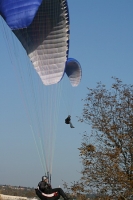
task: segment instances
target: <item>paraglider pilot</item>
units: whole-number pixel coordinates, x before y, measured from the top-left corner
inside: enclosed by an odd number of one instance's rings
[[[74,127],[71,122],[71,116],[69,114],[68,116],[65,120],[66,125],[67,124],[70,124],[70,127],[73,128],[74,128]]]
[[[37,196],[42,200],[48,200],[48,199],[52,200],[56,200],[60,198],[61,195],[64,199],[64,200],[68,200],[68,198],[64,192],[61,188],[53,188],[53,190],[51,186],[48,182],[48,178],[47,176],[43,176],[42,179],[43,180],[38,183],[38,188],[35,189]]]

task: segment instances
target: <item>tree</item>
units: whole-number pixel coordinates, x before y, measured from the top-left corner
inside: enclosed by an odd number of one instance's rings
[[[88,92],[85,102],[82,117],[78,120],[92,126],[92,133],[88,135],[85,133],[79,150],[81,159],[83,164],[83,169],[81,172],[82,176],[80,180],[77,185],[81,185],[81,182],[83,187],[83,191],[87,193],[91,191],[98,194],[103,195],[104,198],[109,199],[129,199],[133,194],[133,85],[127,85],[122,83],[122,81],[117,78],[113,78],[114,82],[110,90],[107,90],[105,86],[101,82],[97,83],[97,87],[93,89],[88,88]],[[73,188],[74,184],[70,187]]]

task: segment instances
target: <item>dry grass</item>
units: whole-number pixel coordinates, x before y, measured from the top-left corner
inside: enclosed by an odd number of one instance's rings
[[[0,194],[0,200],[4,200],[3,199]]]

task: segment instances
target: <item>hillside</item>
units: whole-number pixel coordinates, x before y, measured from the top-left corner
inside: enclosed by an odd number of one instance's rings
[[[20,196],[29,198],[33,198],[36,197],[35,190],[36,189],[28,187],[16,186],[4,185],[0,185],[0,194],[9,195],[16,196]]]

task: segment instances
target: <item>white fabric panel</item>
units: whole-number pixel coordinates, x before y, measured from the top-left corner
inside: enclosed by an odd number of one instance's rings
[[[67,75],[69,78],[71,85],[74,87],[78,86],[81,80],[82,74],[81,66],[80,65],[78,61],[72,58],[69,58],[66,63],[66,67],[65,71]]]
[[[37,72],[45,85],[49,85],[57,83],[60,81],[64,73],[66,60],[67,60],[67,55],[66,53],[68,49],[68,45],[67,42],[69,39],[69,34],[67,33],[69,29],[68,22],[66,14],[66,11],[63,6],[63,2],[62,0],[60,7],[61,5],[60,11],[59,16],[57,16],[59,22],[54,26],[48,35],[36,49],[30,53],[29,52],[29,56]],[[45,21],[44,29],[46,28],[46,24],[49,24],[50,19],[46,18]],[[43,22],[41,22],[41,26],[43,26]],[[56,19],[56,13],[54,13],[55,17]],[[38,28],[38,32],[40,31]]]

